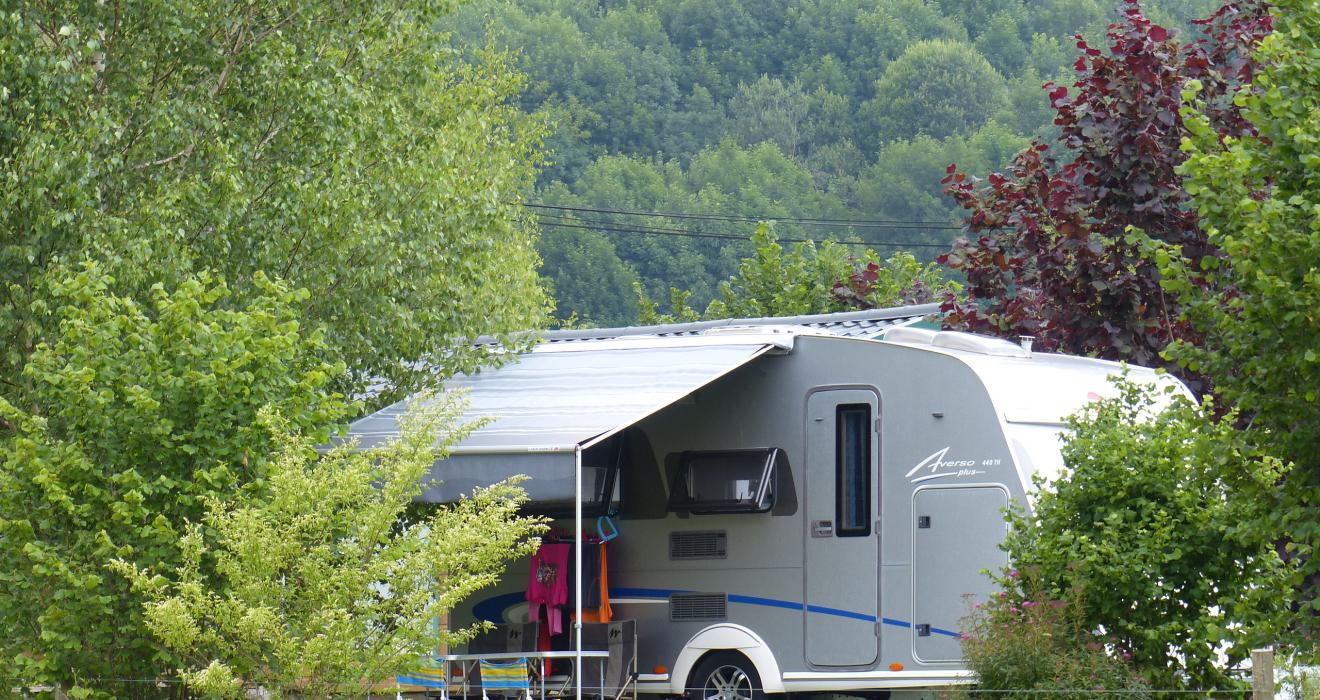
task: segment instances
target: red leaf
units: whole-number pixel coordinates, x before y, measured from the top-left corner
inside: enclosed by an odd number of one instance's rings
[[[1160,26],[1156,25],[1151,27],[1150,32],[1150,37],[1157,42],[1164,42],[1168,37],[1168,31]]]

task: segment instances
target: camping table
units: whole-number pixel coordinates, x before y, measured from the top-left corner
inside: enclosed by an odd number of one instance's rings
[[[462,691],[464,696],[468,695],[469,681],[472,670],[481,661],[508,661],[525,658],[531,666],[537,669],[540,690],[539,697],[543,700],[546,696],[546,677],[539,671],[540,661],[551,659],[575,659],[579,656],[584,659],[609,659],[608,650],[558,650],[556,651],[536,651],[469,654],[451,654],[434,657],[443,663],[443,671],[446,682],[441,692],[442,700],[450,700],[448,693],[449,664],[457,662],[462,670]],[[604,686],[604,665],[602,663],[598,688],[602,698],[606,696]]]

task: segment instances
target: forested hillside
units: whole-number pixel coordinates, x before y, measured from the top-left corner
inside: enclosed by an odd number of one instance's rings
[[[959,232],[957,212],[938,184],[951,162],[967,172],[985,172],[1003,165],[1034,136],[1047,134],[1053,114],[1041,86],[1046,81],[1072,84],[1076,32],[1099,38],[1117,10],[1114,0],[536,0],[513,3],[483,0],[465,8],[446,25],[473,54],[485,47],[512,50],[528,81],[522,107],[547,114],[556,126],[548,142],[549,160],[530,199],[540,220],[543,273],[558,302],[557,316],[599,325],[630,324],[637,316],[636,282],[656,301],[668,300],[671,285],[692,291],[691,306],[701,309],[752,248],[747,239],[758,220],[773,219],[780,240],[823,239],[863,242],[883,255],[904,249],[927,261],[946,249]],[[1210,0],[1161,0],[1144,4],[1149,17],[1173,29],[1211,10]]]

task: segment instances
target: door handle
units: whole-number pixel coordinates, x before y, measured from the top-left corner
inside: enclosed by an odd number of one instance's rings
[[[834,531],[832,521],[830,520],[815,520],[811,522],[811,533],[812,537],[823,538],[832,536]]]

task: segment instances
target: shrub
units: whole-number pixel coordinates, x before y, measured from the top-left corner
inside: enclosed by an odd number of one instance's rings
[[[1151,697],[1151,690],[1130,662],[1130,654],[1088,629],[1084,612],[1084,591],[1079,585],[1056,598],[1042,585],[1036,572],[1009,570],[1000,580],[1004,590],[986,602],[978,604],[964,623],[962,645],[969,666],[979,675],[979,686],[967,694],[975,698],[1039,700],[1044,690],[1051,700],[1095,700],[1111,696],[1134,700]]]

